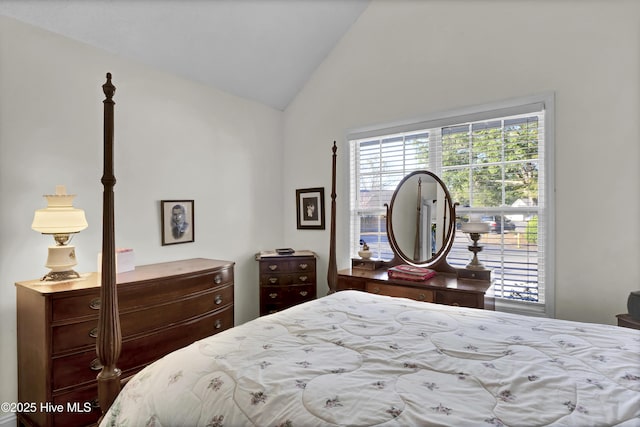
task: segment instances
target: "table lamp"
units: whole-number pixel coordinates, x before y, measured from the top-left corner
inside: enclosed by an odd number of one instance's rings
[[[473,252],[473,259],[467,264],[466,268],[476,270],[484,270],[484,266],[478,261],[477,253],[482,250],[482,246],[478,245],[481,234],[489,233],[489,224],[482,222],[466,222],[461,225],[461,231],[468,234],[474,245],[468,246],[469,251]]]
[[[43,195],[47,200],[47,208],[35,210],[32,229],[43,234],[53,235],[56,245],[48,247],[48,256],[45,266],[52,270],[41,280],[52,281],[59,281],[81,277],[73,268],[77,263],[74,246],[69,244],[72,236],[88,227],[84,211],[73,207],[73,199],[75,195],[66,194],[65,186],[59,184],[54,195]]]

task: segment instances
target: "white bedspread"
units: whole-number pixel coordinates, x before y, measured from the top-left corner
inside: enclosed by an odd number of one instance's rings
[[[272,315],[266,316],[200,341],[171,354],[144,369],[126,385],[100,426],[283,426],[298,427],[335,425],[356,426],[581,426],[640,426],[640,331],[618,327],[530,317],[425,303],[352,291],[343,291]]]

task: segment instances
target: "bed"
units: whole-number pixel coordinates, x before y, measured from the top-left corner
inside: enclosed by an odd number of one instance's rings
[[[103,421],[102,426],[310,426],[343,425],[356,426],[477,425],[514,426],[557,425],[569,426],[640,425],[640,333],[615,327],[519,316],[489,311],[432,304],[353,291],[343,291],[253,321],[190,345],[145,368],[127,384]]]
[[[99,329],[98,355],[104,367],[98,378],[99,397],[103,415],[100,426],[325,426],[330,425],[379,426],[542,426],[640,426],[640,331],[612,326],[523,316],[469,308],[447,306],[356,291],[335,291],[335,143],[333,153],[330,253],[327,296],[249,322],[194,343],[168,355],[137,373],[121,391],[117,361],[120,347],[116,288],[111,283],[112,260],[103,259],[103,301]],[[113,205],[109,195],[115,180],[105,179],[105,255],[111,246]],[[112,104],[105,102],[105,147],[112,134]]]

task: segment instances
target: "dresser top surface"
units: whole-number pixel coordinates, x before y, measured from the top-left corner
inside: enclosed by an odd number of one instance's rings
[[[202,258],[191,259],[136,266],[134,270],[117,274],[116,279],[117,284],[121,284],[151,280],[166,277],[172,277],[218,269],[232,267],[235,263],[231,261],[218,260]],[[17,282],[16,286],[30,289],[43,294],[51,294],[61,292],[93,288],[100,286],[101,275],[95,271],[90,273],[81,273],[81,278],[55,282],[43,281],[39,279]]]
[[[315,252],[308,250],[296,250],[292,253],[286,254],[278,254],[274,249],[269,251],[263,251],[256,254],[255,257],[256,260],[273,259],[277,259],[297,257],[316,257]]]
[[[391,284],[399,284],[404,286],[420,288],[430,288],[435,289],[439,288],[454,289],[464,291],[479,292],[486,293],[492,285],[491,281],[467,279],[458,277],[454,274],[443,273],[439,272],[434,276],[424,281],[415,281],[403,280],[394,278],[392,279],[388,277],[388,273],[386,268],[371,270],[347,268],[338,272],[338,276],[360,278],[365,279],[374,280]]]

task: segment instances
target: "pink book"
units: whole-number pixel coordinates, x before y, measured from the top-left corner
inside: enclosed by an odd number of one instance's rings
[[[388,269],[388,277],[393,278],[407,280],[422,281],[426,280],[434,276],[436,273],[435,271],[430,269],[403,264],[392,267]]]

